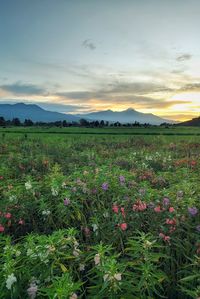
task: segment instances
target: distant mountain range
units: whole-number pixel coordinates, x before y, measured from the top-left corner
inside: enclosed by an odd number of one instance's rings
[[[126,109],[128,110],[120,111],[120,112],[109,110],[91,113],[83,115],[78,115],[79,117],[83,117],[87,119],[96,120],[101,120],[113,122],[119,121],[121,123],[131,123],[138,122],[142,124],[145,123],[149,123],[153,125],[160,125],[160,124],[165,122],[170,123],[177,123],[177,122],[159,117],[153,114],[142,113],[135,110],[131,108]]]
[[[2,116],[7,120],[11,120],[14,118],[19,118],[22,122],[26,119],[30,119],[34,122],[50,122],[61,121],[65,120],[69,122],[75,121],[79,121],[79,118],[70,114],[66,114],[55,112],[53,112],[45,110],[37,105],[33,104],[30,104],[18,103],[16,104],[0,104],[0,116]]]
[[[142,124],[145,123],[149,123],[155,125],[159,125],[162,123],[177,123],[177,122],[159,117],[153,114],[148,114],[139,112],[131,108],[120,112],[109,110],[85,114],[74,115],[55,112],[45,110],[37,105],[31,104],[18,103],[16,104],[0,104],[0,116],[4,117],[7,120],[11,120],[14,118],[19,118],[22,122],[26,119],[30,119],[34,122],[50,122],[61,121],[65,120],[69,122],[74,122],[72,121],[78,122],[82,118],[87,119],[85,120],[92,121],[96,120],[100,121],[102,120],[111,122],[130,123],[138,122]]]

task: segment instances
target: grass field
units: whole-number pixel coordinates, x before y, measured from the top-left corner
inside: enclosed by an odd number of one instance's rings
[[[116,128],[97,129],[77,128],[19,128],[0,128],[0,298],[53,298],[96,298],[141,299],[174,298],[183,299],[198,298],[200,294],[200,187],[199,181],[200,169],[200,128],[194,128]]]

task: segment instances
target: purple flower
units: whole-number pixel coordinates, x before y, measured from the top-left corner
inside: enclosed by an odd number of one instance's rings
[[[156,205],[152,202],[151,201],[148,205],[147,203],[147,207],[151,209],[153,209],[155,206]]]
[[[164,199],[163,197],[163,204],[164,206],[168,206],[170,202],[169,198],[165,197]]]
[[[140,188],[139,191],[138,191],[141,196],[144,196],[146,193],[146,189],[144,188]]]
[[[120,183],[123,184],[125,183],[125,177],[121,175],[120,174],[119,179]]]
[[[34,283],[33,282],[27,290],[28,296],[29,294],[30,299],[34,299],[36,296],[36,295],[38,288],[36,284]]]
[[[70,204],[70,199],[66,198],[64,200],[64,205],[67,206]]]
[[[195,207],[190,207],[189,206],[188,211],[191,216],[195,216],[198,212],[198,209]]]
[[[199,232],[200,232],[200,224],[196,226],[196,230]]]
[[[102,189],[105,191],[109,190],[108,189],[108,182],[107,184],[106,182],[102,184]]]
[[[97,189],[95,188],[91,190],[92,195],[93,194],[96,194],[97,193]]]

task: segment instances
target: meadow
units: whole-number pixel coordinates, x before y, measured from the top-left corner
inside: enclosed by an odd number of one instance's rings
[[[75,299],[80,298],[113,299],[147,299],[168,298],[187,299],[200,297],[200,186],[199,182],[200,168],[200,129],[196,128],[142,128],[138,129],[120,128],[93,129],[81,128],[0,128],[0,299],[42,298]]]

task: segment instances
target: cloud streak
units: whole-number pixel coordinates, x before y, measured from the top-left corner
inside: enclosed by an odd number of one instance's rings
[[[1,85],[0,88],[4,91],[9,92],[16,95],[44,95],[46,91],[45,90],[44,88],[38,86],[33,84],[28,84],[19,82],[15,82],[17,83]]]

